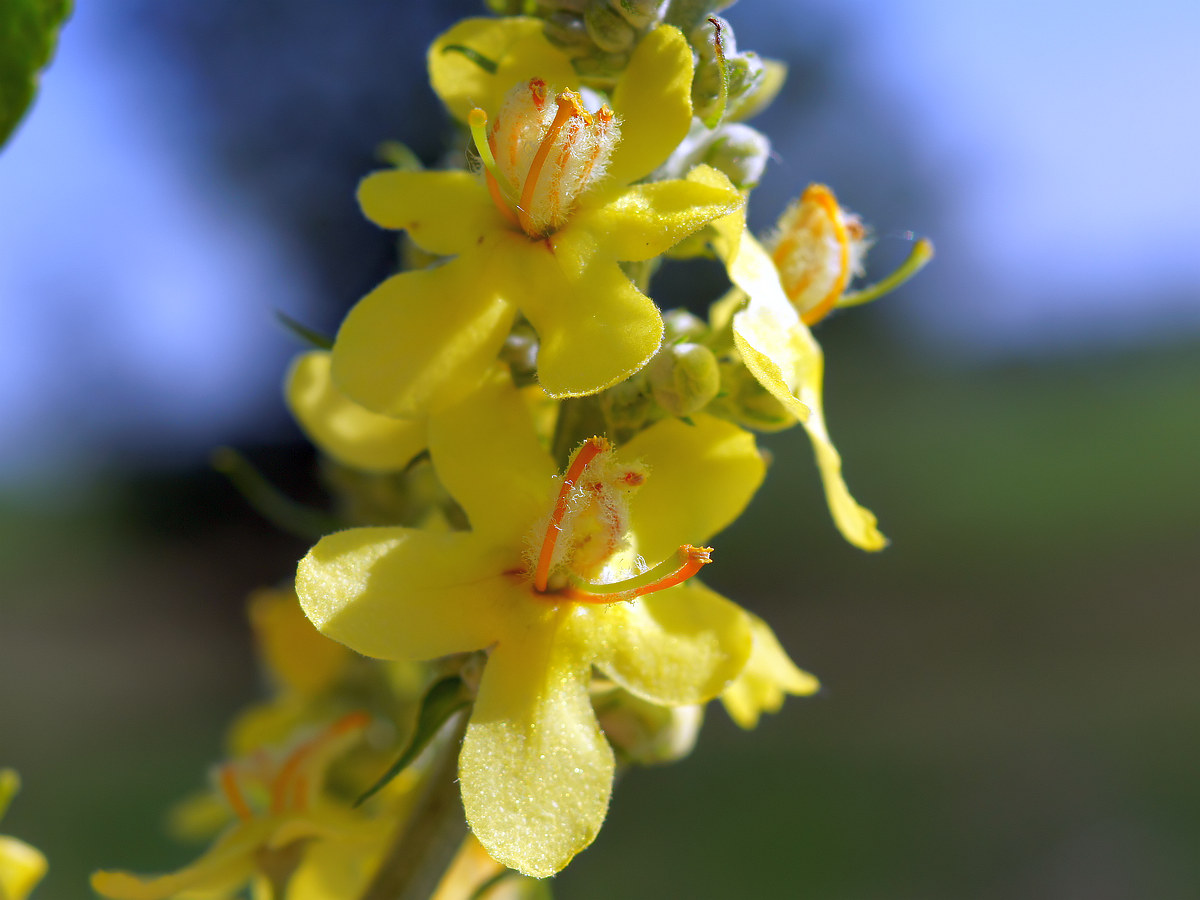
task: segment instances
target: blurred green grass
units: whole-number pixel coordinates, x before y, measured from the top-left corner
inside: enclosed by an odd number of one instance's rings
[[[932,898],[1191,898],[1200,890],[1200,773],[1200,666],[1197,662],[1200,506],[1200,355],[1197,344],[954,370],[890,352],[871,335],[834,322],[820,335],[828,350],[827,411],[853,493],[876,513],[894,545],[869,557],[842,543],[829,521],[806,439],[797,431],[767,438],[776,462],[767,485],[743,521],[718,539],[708,582],[768,618],[796,660],[823,678],[823,695],[789,703],[752,733],[739,732],[714,706],[695,755],[676,766],[625,775],[600,839],[556,880],[561,900],[604,898],[812,897],[833,900]],[[38,897],[86,896],[83,880],[94,866],[163,869],[190,858],[161,835],[162,813],[196,785],[219,752],[222,723],[254,691],[239,603],[244,592],[287,572],[299,551],[293,543],[221,515],[159,532],[129,526],[129,482],[115,481],[73,503],[6,502],[0,508],[5,624],[0,633],[0,763],[19,768],[26,784],[3,826],[47,851],[53,872]]]

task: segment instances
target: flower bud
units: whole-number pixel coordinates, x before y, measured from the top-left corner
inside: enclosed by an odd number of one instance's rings
[[[676,308],[663,313],[664,329],[664,343],[674,343],[685,340],[694,341],[700,341],[708,334],[708,324],[702,319],[685,309],[681,308]]]
[[[614,747],[627,762],[643,765],[649,765],[673,762],[688,755],[694,747],[703,718],[703,707],[698,705],[675,707],[660,706],[638,698],[623,690],[617,689],[601,698],[596,698],[596,710],[601,727]]]
[[[643,370],[603,392],[599,399],[606,422],[614,437],[621,439],[627,435],[631,436],[641,430],[653,413],[653,398]]]
[[[797,418],[762,386],[750,371],[739,361],[723,360],[720,365],[721,388],[719,397],[710,407],[710,411],[717,415],[727,418],[744,427],[760,431],[771,432],[783,430],[797,424]]]
[[[606,4],[593,4],[584,12],[584,23],[591,38],[601,50],[613,53],[627,50],[632,47],[637,36],[637,31],[630,23]]]
[[[769,140],[754,128],[740,124],[727,124],[718,128],[700,161],[713,167],[727,175],[736,187],[743,189],[756,186],[762,176],[771,151]]]
[[[715,398],[720,387],[720,374],[716,358],[708,348],[696,343],[681,343],[664,347],[647,366],[647,376],[655,401],[670,415],[684,417],[700,411]]]
[[[638,29],[645,30],[661,22],[669,0],[607,0],[609,7],[623,17],[629,24]]]

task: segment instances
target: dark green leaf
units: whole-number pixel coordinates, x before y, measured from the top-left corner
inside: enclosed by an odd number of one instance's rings
[[[61,25],[71,10],[71,0],[0,0],[0,146],[6,143],[33,100],[40,71],[50,62]]]
[[[455,714],[469,705],[471,700],[465,685],[457,675],[451,675],[433,684],[424,697],[413,736],[406,750],[379,780],[355,802],[355,806],[360,805],[380,790],[416,759],[445,723]]]

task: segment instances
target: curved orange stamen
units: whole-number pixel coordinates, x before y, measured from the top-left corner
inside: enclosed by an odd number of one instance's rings
[[[801,320],[806,325],[812,325],[824,318],[832,309],[848,284],[850,274],[849,255],[849,239],[839,205],[832,192],[822,185],[812,185],[805,191],[801,202],[813,202],[821,208],[831,224],[839,249],[839,274],[830,290],[823,299],[811,308],[801,314]]]
[[[586,468],[599,454],[608,450],[611,446],[607,440],[601,437],[592,437],[585,442],[576,453],[569,466],[564,478],[547,526],[541,547],[534,575],[534,589],[542,593],[547,589],[551,565],[556,544],[561,531],[561,524],[567,510],[570,495],[576,483]]]
[[[572,92],[564,92],[557,97],[557,112],[531,163],[522,188],[518,213],[523,230],[532,237],[539,237],[526,210],[530,207],[546,160],[564,125],[576,116],[587,116],[586,112],[581,105],[578,95]]]
[[[682,583],[694,575],[704,566],[712,562],[711,555],[714,549],[706,547],[695,547],[691,545],[682,545],[679,549],[680,553],[685,556],[685,561],[677,570],[650,584],[635,590],[633,596],[641,596],[666,589]]]
[[[605,584],[591,584],[577,579],[562,592],[567,599],[579,602],[598,604],[626,601],[675,586],[682,583],[694,575],[705,565],[711,562],[712,548],[698,548],[691,545],[681,545],[673,556],[652,569],[620,582]]]
[[[237,817],[243,821],[248,821],[253,818],[253,814],[242,793],[232,764],[228,764],[221,767],[219,771],[218,779],[221,790]]]

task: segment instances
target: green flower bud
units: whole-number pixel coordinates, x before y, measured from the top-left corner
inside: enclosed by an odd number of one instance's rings
[[[661,21],[669,0],[607,0],[608,5],[634,27],[640,30],[646,30]]]
[[[739,360],[722,360],[720,364],[720,396],[709,406],[709,411],[745,427],[760,431],[771,432],[783,430],[798,424],[795,416],[764,388]]]
[[[500,356],[501,360],[509,365],[514,382],[520,387],[536,382],[538,342],[536,333],[528,322],[518,321],[502,347]]]
[[[611,435],[619,440],[637,433],[647,423],[654,413],[653,399],[643,371],[608,389],[598,396],[605,420],[611,431]]]
[[[679,308],[667,311],[663,314],[664,328],[664,343],[671,344],[686,340],[696,342],[702,341],[708,334],[708,326],[706,322],[685,309]]]
[[[721,171],[740,189],[751,188],[761,180],[771,149],[769,141],[763,134],[749,126],[738,124],[728,124],[720,127],[699,160]]]
[[[697,343],[680,343],[664,347],[646,367],[647,376],[655,401],[669,414],[684,418],[705,408],[716,396],[720,387],[720,373],[716,358],[709,349]]]
[[[594,701],[598,719],[606,736],[625,762],[643,765],[661,764],[676,761],[688,755],[694,747],[703,718],[703,706],[664,707],[636,697],[623,689],[615,689],[605,695],[596,697]]]
[[[588,52],[592,48],[592,44],[581,16],[577,14],[563,11],[558,11],[546,17],[545,35],[551,42],[565,48],[579,48],[580,52]]]
[[[600,49],[612,53],[629,50],[634,45],[637,35],[635,28],[619,14],[609,7],[607,3],[590,5],[585,11],[583,19],[588,34]]]

